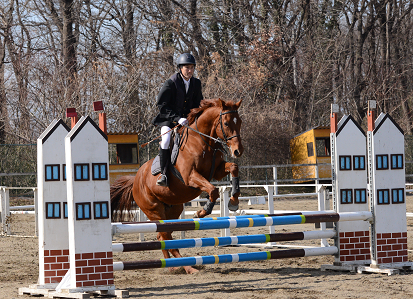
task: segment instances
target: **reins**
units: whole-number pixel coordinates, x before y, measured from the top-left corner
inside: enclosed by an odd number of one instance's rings
[[[185,127],[190,129],[199,134],[199,136],[200,134],[203,141],[209,145],[202,137],[203,136],[204,136],[213,140],[217,143],[219,143],[223,145],[227,145],[219,138],[215,138],[211,136],[205,134],[198,131],[197,124],[197,117],[195,120],[195,124],[197,129],[196,130],[187,125],[184,125]]]
[[[225,113],[221,112],[220,111],[219,122],[221,126],[221,131],[223,135],[224,139],[225,140],[223,140],[218,137],[219,138],[215,138],[213,137],[200,132],[199,131],[197,127],[197,120],[198,118],[195,119],[196,130],[187,125],[183,125],[186,127],[192,130],[200,135],[202,135],[201,137],[204,142],[209,146],[209,145],[202,137],[203,136],[204,136],[213,140],[217,143],[219,143],[222,145],[226,145],[227,142],[233,138],[238,137],[240,137],[240,135],[234,135],[228,138],[225,133],[223,128],[222,119],[222,115],[230,113],[238,113],[238,111],[236,110],[230,110],[232,111],[223,112]]]

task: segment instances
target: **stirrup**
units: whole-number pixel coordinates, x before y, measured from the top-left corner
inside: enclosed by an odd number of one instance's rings
[[[166,175],[162,174],[160,174],[157,180],[156,185],[164,187],[168,187],[168,180]]]

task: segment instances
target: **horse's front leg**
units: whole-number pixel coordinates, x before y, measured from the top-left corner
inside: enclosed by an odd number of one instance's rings
[[[230,200],[228,204],[228,209],[231,211],[237,211],[239,207],[239,197],[240,193],[239,180],[239,172],[238,165],[235,163],[227,162],[223,161],[221,164],[219,164],[214,174],[214,177],[216,180],[220,180],[230,173],[232,177],[232,189],[231,196]]]
[[[198,172],[194,171],[190,174],[189,181],[189,185],[192,187],[197,188],[208,193],[209,197],[208,201],[207,202],[202,209],[196,212],[194,216],[198,218],[202,218],[210,214],[211,214],[213,208],[219,195],[219,190],[200,174]]]

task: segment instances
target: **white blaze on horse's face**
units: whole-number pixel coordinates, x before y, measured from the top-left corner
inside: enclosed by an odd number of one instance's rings
[[[241,156],[243,152],[243,148],[240,137],[239,138],[239,133],[241,122],[242,122],[238,115],[232,116],[234,117],[229,118],[229,122],[224,122],[225,127],[230,130],[226,132],[226,136],[229,140],[227,142],[228,147],[229,145],[231,155],[234,159]]]

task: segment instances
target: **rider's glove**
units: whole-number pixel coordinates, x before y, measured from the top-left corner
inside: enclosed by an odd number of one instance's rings
[[[179,124],[183,126],[187,124],[188,122],[186,118],[180,118],[178,122]]]

